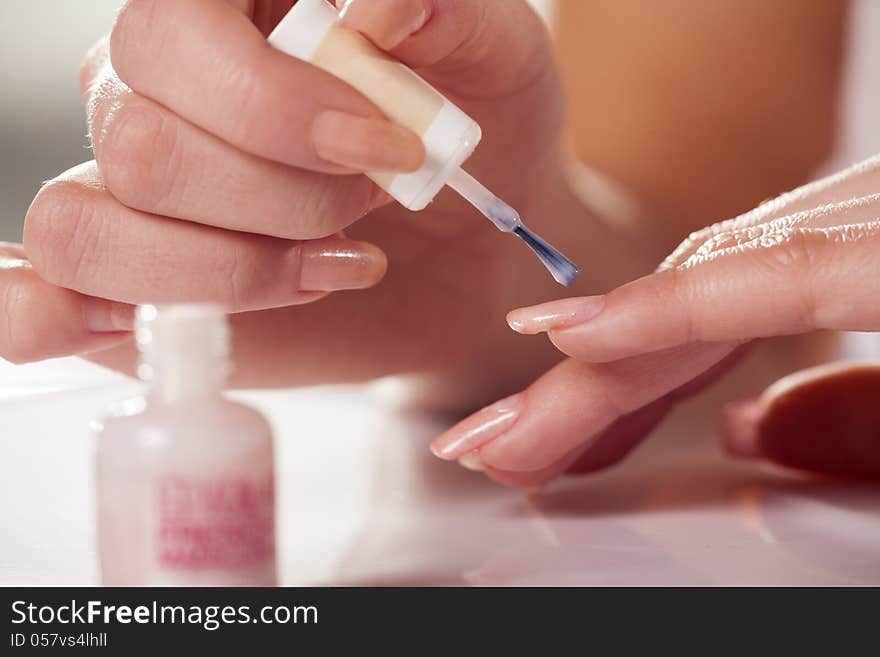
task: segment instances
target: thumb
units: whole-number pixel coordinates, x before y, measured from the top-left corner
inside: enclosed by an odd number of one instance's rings
[[[363,34],[384,50],[393,52],[394,56],[412,68],[425,69],[418,71],[433,82],[455,94],[486,98],[509,94],[525,86],[553,67],[543,22],[523,0],[339,0],[342,24]]]

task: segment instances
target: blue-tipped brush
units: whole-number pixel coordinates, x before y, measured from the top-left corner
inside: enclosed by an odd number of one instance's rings
[[[557,249],[524,226],[520,225],[512,231],[516,235],[529,246],[557,282],[565,286],[571,285],[581,273],[581,269]]]
[[[495,225],[500,231],[515,234],[534,252],[557,282],[566,286],[571,285],[582,270],[554,247],[527,228],[516,211],[493,194],[474,178],[459,168],[452,175],[446,183],[475,207]]]

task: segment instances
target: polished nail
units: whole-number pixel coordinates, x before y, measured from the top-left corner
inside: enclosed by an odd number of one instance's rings
[[[440,458],[448,460],[456,459],[498,437],[510,429],[518,418],[522,405],[522,394],[517,394],[499,401],[470,416],[433,441],[431,451]]]
[[[131,305],[94,297],[89,297],[85,300],[83,308],[85,324],[90,331],[97,333],[125,332],[134,330],[134,313],[135,307]]]
[[[471,451],[458,458],[458,463],[465,468],[472,471],[483,471],[484,469],[481,459],[477,451]]]
[[[299,246],[301,264],[299,286],[299,291],[330,291],[368,288],[379,282],[383,277],[387,267],[386,255],[378,248],[370,244],[345,241],[340,240],[337,246],[331,241],[322,240],[317,242],[306,242]]]
[[[429,19],[432,7],[429,0],[411,0],[405,3],[385,1],[388,6],[382,6],[382,1],[348,0],[344,4],[340,13],[340,22],[344,26],[362,33],[380,47],[386,50],[392,49],[423,27]]]
[[[587,322],[595,318],[604,309],[605,301],[604,296],[599,295],[590,297],[570,298],[518,309],[510,312],[507,316],[507,321],[510,327],[516,332],[529,335],[554,330],[570,328]]]
[[[384,119],[369,119],[334,110],[326,110],[318,116],[313,127],[313,141],[316,155],[327,162],[363,172],[410,172],[419,169],[424,159],[424,147],[420,137],[411,131]]]

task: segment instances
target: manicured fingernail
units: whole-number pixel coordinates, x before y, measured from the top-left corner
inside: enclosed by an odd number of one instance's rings
[[[134,327],[134,315],[135,307],[131,305],[93,297],[88,297],[84,303],[84,316],[86,325],[90,331],[97,333],[103,333],[133,331]]]
[[[761,452],[758,441],[758,431],[760,419],[763,411],[761,403],[757,398],[729,403],[723,408],[720,419],[720,432],[723,445],[730,455],[743,458],[760,458]]]
[[[514,331],[528,335],[554,330],[569,328],[584,323],[593,319],[601,312],[605,304],[605,297],[601,295],[585,297],[564,299],[515,310],[507,314],[507,322]]]
[[[327,162],[364,172],[410,172],[419,169],[424,159],[424,147],[420,138],[413,132],[386,120],[365,118],[334,110],[326,110],[316,118],[313,128],[313,141],[316,154]]]
[[[458,458],[458,463],[463,467],[469,470],[476,471],[483,471],[484,469],[483,465],[478,452],[476,451],[471,451]]]
[[[498,437],[511,428],[518,417],[522,406],[522,394],[516,394],[483,409],[467,418],[433,441],[430,448],[437,457],[447,460],[454,460]]]
[[[392,49],[423,27],[430,17],[432,8],[430,0],[413,1],[406,3],[394,3],[393,11],[379,7],[375,1],[367,2],[360,0],[349,0],[343,4],[340,14],[341,25],[360,32],[381,48],[388,50]]]
[[[370,244],[346,241],[334,246],[332,241],[305,242],[300,247],[301,268],[300,272],[299,291],[330,291],[368,288],[379,282],[383,277],[387,267],[386,255],[378,248]]]

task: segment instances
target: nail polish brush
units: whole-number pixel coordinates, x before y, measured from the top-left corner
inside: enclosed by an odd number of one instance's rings
[[[512,233],[521,239],[536,255],[558,283],[567,286],[571,284],[582,270],[558,250],[524,225],[518,212],[487,189],[478,181],[459,167],[451,174],[446,184],[453,189],[476,208],[502,232]]]

